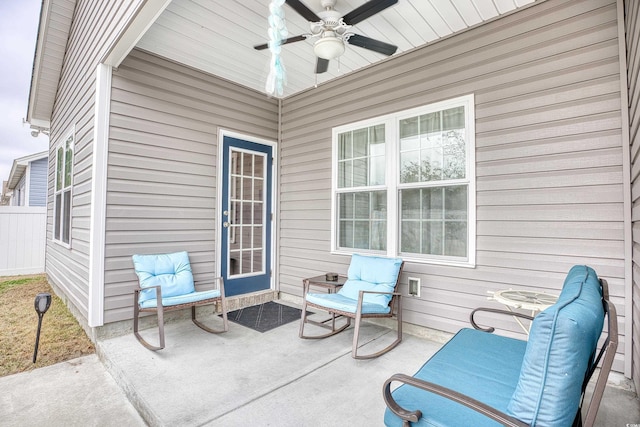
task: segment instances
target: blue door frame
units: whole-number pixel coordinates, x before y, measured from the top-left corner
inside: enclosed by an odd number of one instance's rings
[[[231,296],[270,289],[271,285],[272,192],[273,156],[273,146],[249,141],[239,138],[223,135],[222,172],[222,196],[220,221],[221,241],[220,272],[225,281],[226,296]]]

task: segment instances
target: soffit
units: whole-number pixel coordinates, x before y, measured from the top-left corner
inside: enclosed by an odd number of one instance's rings
[[[35,52],[27,115],[27,121],[35,128],[41,127],[48,128],[52,112],[63,63],[70,29],[76,2],[76,0],[44,0],[42,6]]]
[[[267,41],[269,0],[173,0],[139,41],[137,47],[158,55],[259,91],[264,91],[270,58],[269,50],[257,51],[252,47]],[[367,19],[353,27],[352,32],[397,45],[398,49],[394,56],[414,49],[491,20],[532,3],[536,0],[400,0],[397,4]],[[288,75],[283,98],[311,88],[317,85],[386,59],[386,56],[358,47],[349,45],[339,61],[331,60],[328,72],[315,76],[316,59],[313,52],[313,42],[317,39],[309,39],[283,46],[281,56]],[[289,37],[309,33],[309,23],[286,4],[284,8]],[[364,4],[366,0],[337,0],[335,8],[343,15]],[[316,13],[322,10],[321,0],[301,0],[305,5]]]

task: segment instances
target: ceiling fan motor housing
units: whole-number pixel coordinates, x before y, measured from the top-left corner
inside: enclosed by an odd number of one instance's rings
[[[344,34],[350,27],[349,25],[345,24],[340,13],[334,10],[328,10],[317,13],[322,20],[319,26],[315,23],[311,23],[311,29],[312,33],[317,34],[323,30],[330,30],[340,35]]]

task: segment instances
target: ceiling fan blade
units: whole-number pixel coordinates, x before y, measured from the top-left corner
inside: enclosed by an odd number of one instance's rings
[[[311,22],[318,22],[322,19],[317,15],[299,0],[287,0],[284,2],[292,8],[299,14],[307,20]]]
[[[395,4],[399,1],[397,0],[371,0],[343,16],[344,22],[348,25],[355,25],[370,17]]]
[[[348,43],[352,45],[361,47],[389,56],[395,53],[397,49],[397,46],[393,45],[361,35],[353,34],[348,38]]]
[[[307,38],[303,35],[299,35],[282,40],[281,45],[287,44],[304,40]],[[263,44],[254,46],[254,49],[259,50],[263,50],[268,48],[270,44],[267,43]]]
[[[316,74],[319,74],[324,73],[328,70],[329,60],[322,58],[317,58],[316,70]]]

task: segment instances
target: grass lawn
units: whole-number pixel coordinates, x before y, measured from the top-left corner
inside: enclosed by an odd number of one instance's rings
[[[29,276],[0,277],[0,377],[50,365],[96,352],[93,344],[63,303],[53,292],[44,275]],[[52,303],[43,318],[36,364],[32,363],[38,323],[38,316],[34,307],[35,296],[43,291],[52,294]]]

